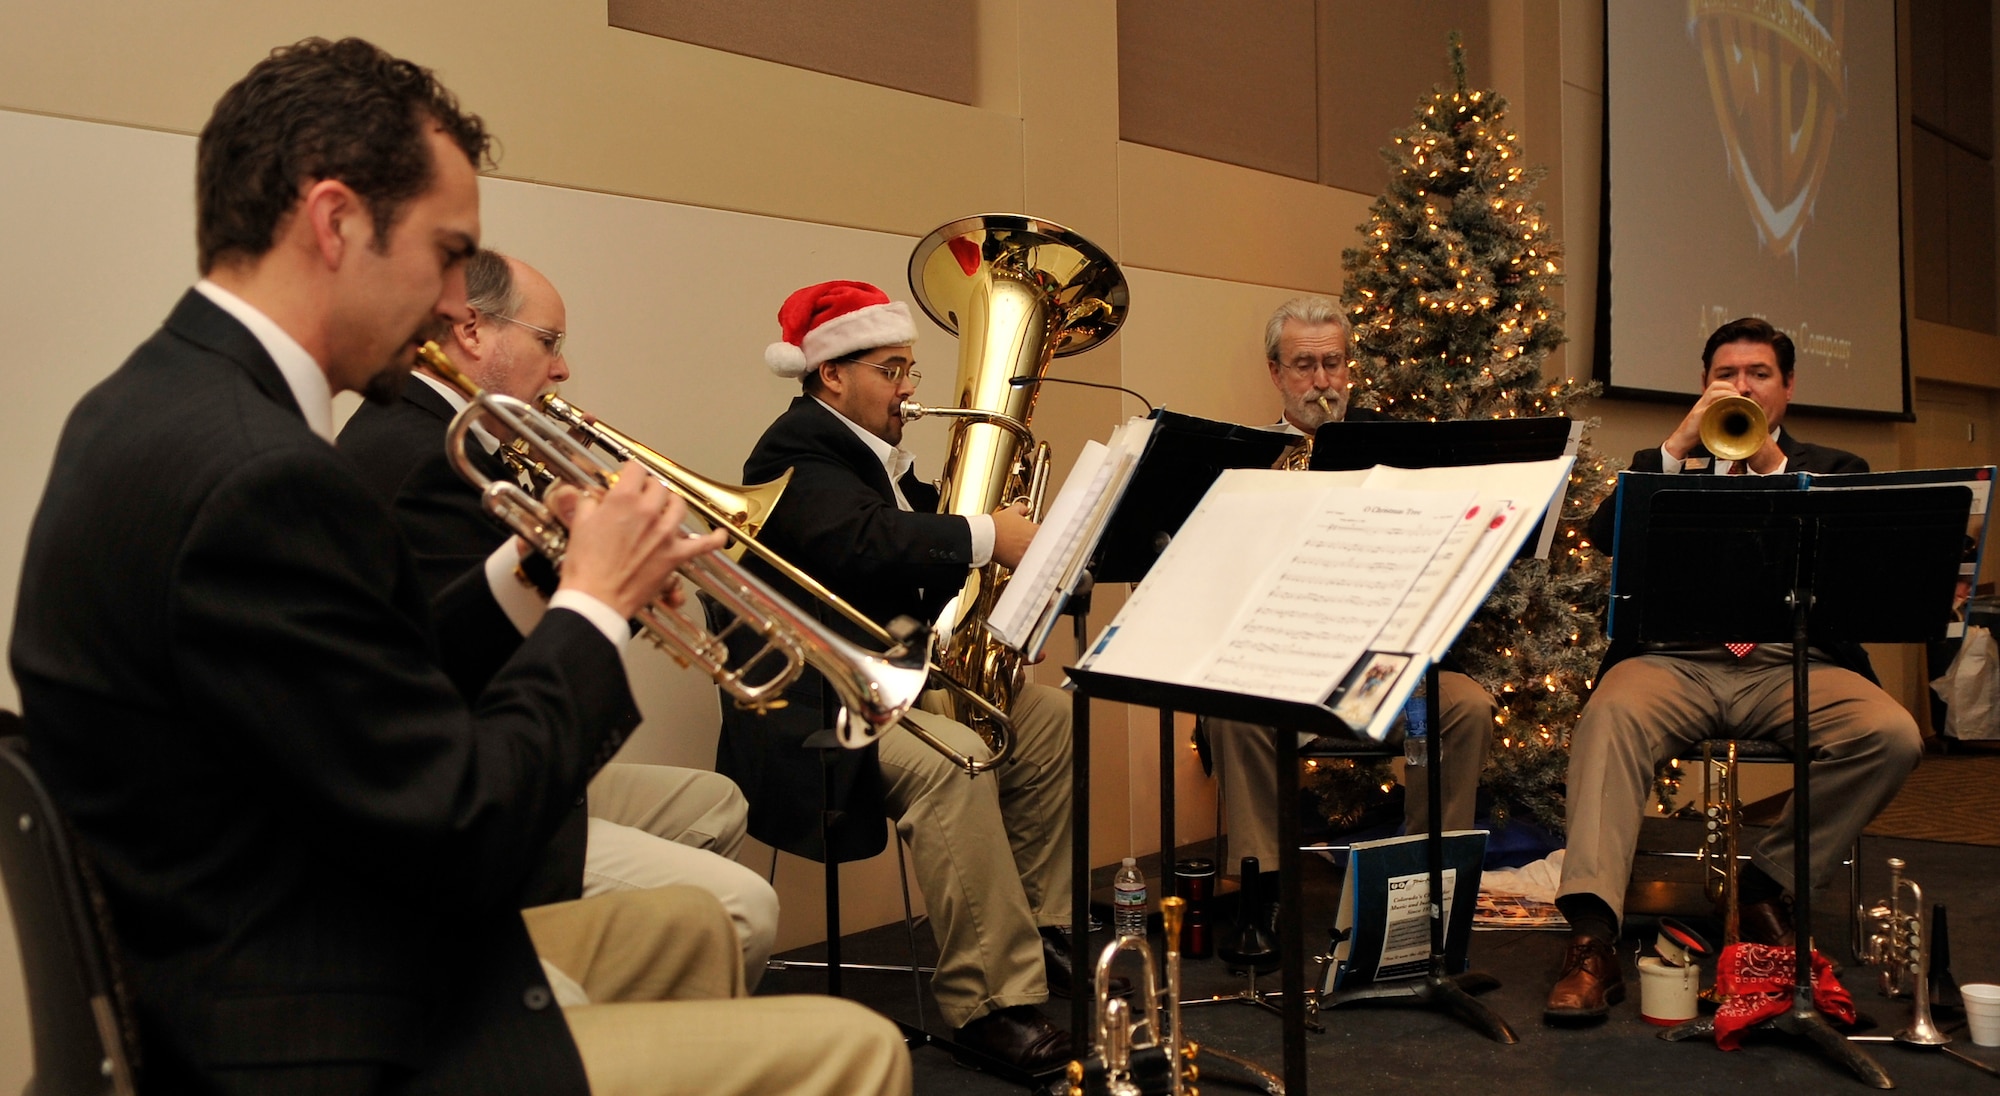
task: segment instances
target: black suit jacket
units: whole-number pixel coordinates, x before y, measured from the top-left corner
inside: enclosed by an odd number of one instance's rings
[[[1779,447],[1787,459],[1786,471],[1826,474],[1864,473],[1870,470],[1866,460],[1849,452],[1798,440],[1788,428],[1779,434]],[[1607,555],[1612,554],[1615,537],[1618,493],[1614,491],[1605,497],[1594,512],[1588,527],[1591,543]],[[1860,644],[1842,643],[1822,649],[1838,664],[1872,680],[1877,680],[1864,648]],[[1618,662],[1639,652],[1637,641],[1613,639],[1595,678],[1601,682],[1605,672]],[[1634,472],[1659,473],[1664,467],[1659,446],[1636,452],[1627,469]],[[1687,458],[1711,458],[1711,454],[1699,442]],[[1713,474],[1709,468],[1683,474]]]
[[[484,560],[510,535],[505,526],[484,510],[479,493],[456,471],[446,453],[446,431],[456,412],[451,403],[414,374],[406,379],[400,398],[388,404],[364,403],[350,418],[338,436],[338,447],[353,460],[363,481],[390,508],[415,558],[419,579],[445,615],[462,605],[491,604],[483,571]],[[587,799],[580,797],[523,886],[522,907],[581,898],[588,829]],[[520,636],[504,615],[484,629],[466,629],[459,641],[467,646],[449,649],[447,669],[469,702],[484,691],[491,673],[519,648]],[[488,478],[510,481],[514,476],[504,463],[476,444],[469,447],[469,458]]]
[[[970,527],[963,517],[937,514],[937,490],[906,473],[898,485],[915,512],[899,510],[882,463],[845,423],[810,396],[799,396],[765,432],[744,464],[745,482],[764,482],[792,468],[794,477],[764,527],[761,540],[878,622],[906,615],[930,623],[962,585],[972,561]],[[819,833],[824,774],[819,752],[803,748],[804,739],[829,725],[837,705],[818,674],[809,670],[786,692],[787,706],[761,716],[739,710],[726,700],[716,769],[736,781],[749,801],[749,832],[767,844],[816,859],[826,854]],[[833,809],[840,812],[831,830],[835,857],[842,860],[871,856],[885,846],[881,781],[874,748],[832,754]],[[745,565],[794,601],[852,639],[863,640],[860,630],[750,555]]]
[[[427,1092],[586,1092],[580,1061],[547,988],[515,903],[523,874],[589,780],[638,720],[615,648],[578,614],[552,611],[470,708],[439,666],[439,644],[492,617],[458,612],[437,620],[392,518],[339,452],[309,431],[276,366],[246,328],[192,291],[157,332],[71,413],[29,538],[11,652],[34,756],[102,879],[133,986],[150,1088],[201,1091],[232,1067],[338,1065],[373,1078],[348,1087]],[[241,1092],[277,1085],[235,1073]]]

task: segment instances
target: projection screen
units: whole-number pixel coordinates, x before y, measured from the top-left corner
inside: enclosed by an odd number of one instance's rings
[[[1607,260],[1601,292],[1597,374],[1612,395],[1666,397],[1700,392],[1700,350],[1708,333],[1730,318],[1758,315],[1788,333],[1797,345],[1795,406],[1902,417],[1908,414],[1902,299],[1894,0],[1608,0],[1606,14]]]

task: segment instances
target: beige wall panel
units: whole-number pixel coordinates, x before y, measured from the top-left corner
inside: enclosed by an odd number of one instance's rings
[[[1559,32],[1564,83],[1601,95],[1604,89],[1604,0],[1560,0],[1560,23]]]
[[[1414,3],[1382,3],[1377,0],[1317,0],[1319,52],[1319,179],[1328,185],[1372,193],[1386,185],[1386,168],[1377,150],[1389,143],[1390,132],[1411,125],[1416,104],[1435,86],[1451,87],[1454,79],[1449,63],[1448,34],[1459,30],[1465,43],[1469,86],[1477,88],[1491,85],[1493,53],[1487,0],[1424,0]]]
[[[449,0],[421,5],[362,0],[335,8],[299,0],[246,5],[212,0],[172,5],[97,2],[23,3],[0,9],[0,107],[194,133],[219,94],[272,46],[310,35],[360,35],[431,66],[502,137],[503,174],[535,181],[832,223],[919,233],[970,208],[1012,208],[1020,202],[1020,118],[608,27],[603,3],[592,0]]]
[[[1146,302],[1143,314],[1137,307],[1124,335],[1128,385],[1145,394],[1154,403],[1185,414],[1261,427],[1278,421],[1281,405],[1266,368],[1262,341],[1265,323],[1278,305],[1302,291],[1290,288],[1197,277],[1146,268],[1126,268],[1135,299]],[[1316,288],[1319,293],[1337,293],[1338,282]]]
[[[1125,0],[1117,5],[1117,65],[1120,136],[1131,141],[1307,180],[1320,179],[1315,32],[1316,18],[1314,0],[1243,0],[1225,5],[1197,0]]]
[[[1602,192],[1602,96],[1567,84],[1562,87],[1563,112],[1560,169],[1557,173],[1559,200],[1543,189],[1536,196],[1546,204],[1560,203],[1560,240],[1564,249],[1564,284],[1557,291],[1563,301],[1568,342],[1558,353],[1561,363],[1552,362],[1544,375],[1590,378],[1594,367],[1598,281],[1600,274],[1600,207]],[[1528,151],[1532,163],[1551,163],[1551,149],[1531,147]]]
[[[1918,378],[2000,389],[2000,337],[1911,318],[1906,325],[1912,375]]]
[[[613,26],[962,103],[974,102],[976,13],[974,0],[608,0],[608,20]]]
[[[1323,292],[1341,285],[1341,250],[1359,242],[1359,230],[1373,197],[1122,141],[1118,150],[1123,262],[1139,266],[1193,275]]]

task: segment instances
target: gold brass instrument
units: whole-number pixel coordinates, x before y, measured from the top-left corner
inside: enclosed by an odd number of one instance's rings
[[[961,340],[952,407],[904,407],[905,419],[932,416],[955,418],[940,482],[940,512],[970,516],[990,513],[1005,502],[1027,497],[1032,515],[1040,512],[1039,488],[1047,482],[1048,449],[1028,432],[1040,380],[1053,358],[1089,350],[1111,336],[1124,320],[1130,298],[1124,277],[1109,255],[1062,225],[1021,215],[991,214],[960,219],[939,227],[916,246],[909,262],[909,280],[917,303],[934,321]],[[969,705],[962,694],[955,698],[953,717],[985,733],[992,727],[988,710],[1010,708],[1022,674],[1021,654],[996,640],[984,626],[1007,578],[1006,568],[993,563],[973,571],[937,625],[947,641],[938,659],[946,673],[988,702]]]
[[[734,621],[719,634],[697,625],[662,601],[643,607],[636,618],[649,639],[683,664],[700,668],[740,705],[759,712],[782,704],[781,692],[809,663],[827,678],[842,704],[833,728],[843,747],[861,748],[899,721],[922,694],[929,677],[927,635],[879,655],[866,651],[826,628],[728,557],[710,553],[683,564],[680,575],[734,614]],[[616,482],[618,472],[551,417],[512,397],[485,391],[455,367],[433,342],[420,348],[422,361],[465,395],[469,405],[455,416],[447,432],[447,454],[459,474],[481,491],[484,506],[560,569],[569,534],[551,509],[517,483],[489,478],[469,457],[473,426],[478,425],[516,451],[512,462],[528,461],[553,483],[567,483],[591,495],[600,495]],[[753,631],[765,644],[747,658],[732,665],[726,644],[727,635],[739,630]]]
[[[900,725],[973,777],[999,765],[1011,756],[1014,740],[1012,723],[1001,709],[982,710],[983,699],[929,663],[928,636],[903,635],[872,620],[840,596],[763,543],[757,535],[791,479],[790,471],[767,483],[740,487],[713,480],[691,471],[551,392],[538,397],[533,408],[562,427],[572,441],[607,454],[614,462],[635,461],[671,488],[712,528],[727,529],[733,542],[725,552],[734,560],[749,551],[819,601],[851,621],[883,649],[883,656],[901,664],[921,655],[930,675],[929,687],[941,688],[985,715],[993,748],[989,757],[977,758],[960,753],[915,721],[903,719]],[[519,442],[501,446],[500,455],[538,481],[552,478],[548,471],[522,455]],[[840,693],[836,674],[827,675]],[[760,691],[768,695],[773,691],[767,683]]]
[[[1069,1096],[1199,1096],[1193,1084],[1200,1073],[1195,1061],[1200,1048],[1182,1037],[1179,1013],[1179,932],[1185,914],[1186,900],[1172,896],[1162,900],[1161,911],[1167,948],[1166,964],[1168,1015],[1163,1025],[1152,949],[1144,936],[1119,937],[1103,949],[1096,964],[1096,1056],[1088,1061],[1076,1060],[1068,1065]],[[1143,961],[1141,988],[1135,998],[1144,1004],[1145,1019],[1134,1020],[1129,1002],[1109,997],[1109,988],[1114,962],[1121,951],[1135,951]]]
[[[1724,755],[1719,758],[1715,755],[1716,743],[1705,740],[1702,749],[1703,779],[1705,809],[1703,843],[1697,855],[1705,870],[1705,891],[1710,900],[1719,904],[1724,911],[1721,947],[1725,949],[1740,942],[1740,908],[1738,898],[1740,870],[1739,848],[1742,806],[1740,795],[1736,741],[1726,742]],[[1700,991],[1703,1000],[1718,1001],[1724,997],[1715,986]]]
[[[1763,408],[1753,399],[1738,395],[1719,398],[1704,412],[1700,424],[1700,441],[1715,458],[1734,461],[1746,460],[1762,449],[1769,439],[1769,427]]]
[[[1894,1041],[1924,1046],[1941,1046],[1951,1041],[1934,1023],[1931,1012],[1931,947],[1922,921],[1929,911],[1920,885],[1904,876],[1905,860],[1889,857],[1890,885],[1888,897],[1858,910],[1863,923],[1864,946],[1857,957],[1862,963],[1880,967],[1880,992],[1891,999],[1907,995],[1913,1000],[1912,1025],[1894,1036]]]

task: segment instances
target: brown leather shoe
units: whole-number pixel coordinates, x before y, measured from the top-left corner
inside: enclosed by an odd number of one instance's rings
[[[1561,1021],[1603,1018],[1611,1006],[1624,1000],[1625,989],[1621,965],[1612,944],[1595,937],[1572,935],[1557,982],[1551,990],[1545,1008],[1544,1019]]]
[[[1018,1005],[999,1010],[976,1019],[953,1033],[956,1042],[1030,1073],[1039,1074],[1064,1068],[1074,1055],[1070,1033],[1057,1027],[1033,1005]]]
[[[1042,942],[1047,984],[1052,994],[1058,998],[1069,999],[1075,991],[1076,980],[1072,968],[1070,950],[1070,928],[1044,927],[1038,931]],[[1109,996],[1126,999],[1132,992],[1132,982],[1124,976],[1112,975],[1109,984]],[[1088,971],[1082,980],[1083,993],[1094,996],[1093,971]]]
[[[1743,942],[1785,947],[1796,946],[1796,935],[1789,897],[1781,896],[1776,898],[1742,905],[1739,910],[1739,937]]]

